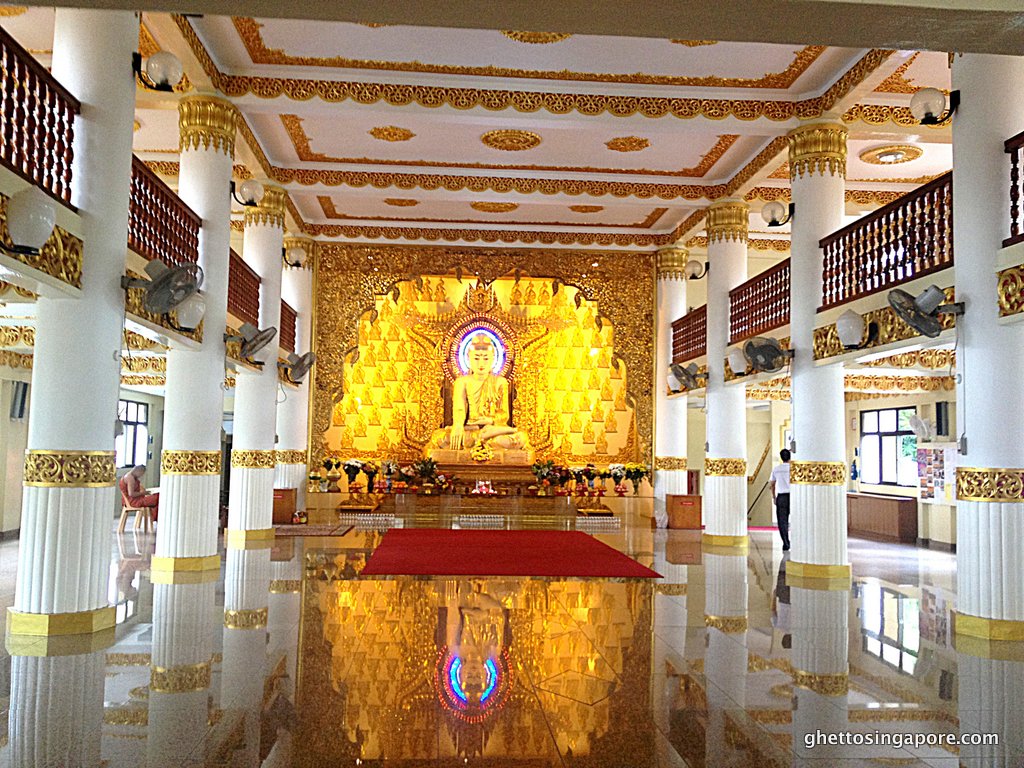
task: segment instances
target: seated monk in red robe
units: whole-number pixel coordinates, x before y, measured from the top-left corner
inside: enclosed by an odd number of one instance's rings
[[[152,507],[152,520],[156,522],[159,499],[159,493],[147,493],[147,489],[141,483],[146,470],[146,465],[137,465],[122,477],[119,483],[124,506],[133,507]]]

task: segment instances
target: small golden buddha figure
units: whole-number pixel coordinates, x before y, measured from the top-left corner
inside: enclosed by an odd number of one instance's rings
[[[485,442],[496,448],[529,451],[529,436],[510,425],[509,400],[509,381],[504,377],[493,373],[497,352],[493,341],[486,334],[477,334],[470,342],[467,352],[469,372],[454,380],[452,395],[452,426],[435,431],[428,447],[459,451],[470,449],[478,443]]]

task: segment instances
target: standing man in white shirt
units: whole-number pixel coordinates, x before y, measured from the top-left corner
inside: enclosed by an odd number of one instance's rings
[[[774,467],[771,472],[770,479],[771,492],[776,508],[777,519],[779,532],[783,542],[783,551],[790,551],[789,528],[790,504],[790,466],[791,452],[787,449],[781,449],[780,456],[782,463]]]

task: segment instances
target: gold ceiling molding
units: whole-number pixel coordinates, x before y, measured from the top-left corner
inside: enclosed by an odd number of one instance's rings
[[[166,385],[166,375],[148,375],[122,374],[120,380],[122,385],[131,386],[146,386],[161,387]]]
[[[166,351],[167,347],[160,343],[128,329],[124,329],[125,346],[132,351]]]
[[[901,126],[919,128],[921,123],[913,116],[908,107],[879,104],[856,104],[844,113],[841,118],[844,123],[863,122],[869,125],[880,126],[891,122]],[[926,127],[940,130],[946,127],[941,125],[932,125]]]
[[[506,37],[517,42],[529,44],[549,44],[563,41],[573,36],[569,33],[525,31],[502,30],[502,34]]]
[[[540,145],[543,141],[538,134],[529,131],[514,129],[501,129],[486,132],[480,136],[481,143],[490,148],[502,151],[524,151],[532,149]]]
[[[29,354],[15,352],[8,350],[0,350],[0,365],[15,369],[32,370],[33,364],[33,356]]]
[[[416,240],[458,242],[490,244],[508,244],[626,247],[655,247],[665,244],[667,236],[663,234],[651,234],[604,232],[593,233],[514,230],[438,228],[434,227],[401,227],[370,225],[340,225],[304,224],[304,231],[307,235],[351,239],[360,238],[394,240]]]
[[[905,352],[861,363],[862,365],[871,367],[913,368],[918,367],[931,370],[952,369],[956,363],[956,351],[948,349],[927,348],[922,350]]]
[[[649,175],[673,177],[696,178],[705,176],[739,138],[737,134],[725,134],[718,136],[716,142],[701,158],[699,164],[676,171],[671,170],[640,168],[610,168],[595,166],[571,166],[524,164],[507,164],[418,160],[397,160],[393,159],[344,157],[330,155],[313,150],[310,138],[303,128],[304,118],[294,114],[280,114],[280,119],[299,160],[310,162],[325,162],[343,164],[398,166],[411,166],[427,168],[469,168],[505,171],[509,170],[550,171],[569,173],[593,173],[631,175]]]
[[[783,121],[796,117],[808,118],[820,116],[890,56],[891,50],[871,49],[822,95],[798,102],[769,100],[712,99],[560,93],[362,82],[228,75],[219,70],[186,17],[174,15],[175,22],[215,87],[228,97],[238,98],[251,93],[261,98],[285,97],[301,101],[317,97],[330,104],[350,100],[366,105],[383,102],[396,106],[414,104],[434,108],[447,106],[466,111],[479,106],[491,111],[510,109],[530,113],[544,110],[554,114],[580,113],[589,115],[610,114],[623,117],[639,114],[649,117],[674,116],[683,119],[705,116],[710,119],[721,119],[731,116],[744,120],[765,119]],[[696,84],[717,87],[743,87],[729,84],[729,79],[701,78]],[[789,85],[760,86],[785,89]]]
[[[650,141],[644,137],[630,136],[617,137],[605,142],[605,146],[610,150],[620,152],[635,152],[644,150],[650,146]]]
[[[24,485],[35,487],[92,488],[114,486],[116,477],[115,458],[115,451],[101,451],[69,450],[61,451],[33,449],[26,451],[24,467]]]
[[[873,178],[847,179],[847,183],[883,183],[920,185],[928,183],[946,174],[942,173],[921,175],[917,177],[895,177]]]
[[[570,205],[568,209],[574,212],[583,214],[596,213],[604,210],[604,206],[598,205]]]
[[[788,181],[791,179],[788,160],[766,177],[769,179],[780,179]]]
[[[1024,263],[999,271],[997,278],[997,292],[1000,317],[1007,317],[1024,313]]]
[[[490,213],[507,213],[515,210],[520,206],[517,203],[503,202],[478,201],[471,203],[470,207],[478,211]]]
[[[888,190],[858,190],[846,189],[844,195],[845,202],[866,205],[884,206],[903,196],[904,192]],[[760,200],[764,202],[779,201],[787,202],[792,200],[791,189],[787,187],[775,187],[759,186],[753,188],[744,195],[744,199],[748,201]]]
[[[312,401],[310,466],[319,466],[327,449],[321,440],[330,427],[335,395],[343,388],[346,352],[357,345],[360,315],[376,307],[376,299],[414,275],[452,275],[459,269],[476,272],[483,285],[518,272],[528,277],[555,278],[578,289],[584,300],[598,303],[600,311],[614,329],[615,356],[626,365],[626,399],[635,412],[639,460],[650,463],[653,431],[653,339],[650,331],[656,280],[652,253],[618,253],[612,258],[602,259],[600,271],[593,269],[593,252],[527,249],[360,245],[345,243],[322,243],[316,281],[314,313],[317,318],[313,351],[318,355],[309,390],[317,394]],[[380,271],[365,271],[369,256]]]
[[[167,369],[167,358],[154,356],[137,356],[133,357],[121,357],[121,370],[133,374],[145,374],[150,373],[165,374]]]
[[[861,161],[870,164],[887,166],[910,162],[919,158],[923,155],[923,150],[919,147],[908,144],[889,144],[864,150],[857,155]],[[898,155],[897,159],[885,160],[885,155]]]
[[[734,240],[746,242],[748,238],[749,206],[744,202],[729,200],[714,202],[707,210],[706,230],[708,243],[712,243],[721,240]]]
[[[28,9],[26,6],[0,5],[0,17],[16,17],[25,14]]]
[[[662,75],[643,73],[595,73],[564,70],[529,70],[491,66],[470,66],[433,64],[416,61],[402,62],[355,59],[345,57],[293,56],[280,49],[267,48],[260,31],[262,25],[249,17],[233,17],[232,21],[253,63],[259,65],[294,66],[424,73],[478,77],[495,77],[507,79],[538,79],[583,82],[643,84],[690,87],[768,89],[789,89],[826,49],[826,46],[807,46],[795,52],[794,58],[783,71],[766,73],[757,78]],[[510,32],[504,35],[557,35],[560,33]],[[681,41],[680,44],[693,43],[709,45],[717,41]],[[188,20],[175,16],[180,28]],[[554,40],[538,39],[524,42],[555,42]]]
[[[956,485],[957,499],[963,501],[999,503],[1017,503],[1024,502],[1024,469],[1016,468],[996,468],[956,467]]]
[[[917,392],[928,392],[951,391],[955,390],[955,379],[951,376],[882,376],[848,375],[844,377],[844,388],[849,391]]]
[[[917,86],[913,84],[913,79],[906,78],[906,74],[911,66],[919,56],[921,52],[916,52],[901,64],[873,90],[878,93],[914,94],[924,86]]]
[[[748,238],[747,243],[748,250],[769,251],[784,253],[790,252],[791,247],[790,239]],[[694,236],[686,241],[685,245],[689,248],[701,248],[706,249],[708,245],[708,240],[707,236]]]
[[[0,347],[6,348],[15,347],[33,347],[35,339],[35,328],[32,326],[0,326]]]
[[[157,174],[172,177],[178,176],[180,172],[180,163],[176,161],[144,160],[145,165]],[[234,164],[232,168],[232,177],[239,180],[246,180],[252,178],[252,173],[242,164]]]
[[[396,126],[390,125],[371,128],[367,133],[375,139],[388,142],[401,142],[410,140],[417,135],[410,130]]]
[[[234,145],[238,119],[238,111],[230,102],[216,97],[202,95],[185,97],[178,102],[179,117],[180,149],[205,149],[224,152],[230,156],[234,154]]]
[[[838,176],[845,177],[847,153],[847,130],[843,125],[826,123],[805,125],[791,131],[786,135],[789,139],[789,160],[791,179],[813,174]]]
[[[671,39],[670,42],[674,44],[682,45],[688,47],[697,47],[715,45],[720,41],[712,40],[697,40],[675,39]]]
[[[383,202],[388,205],[394,207],[412,207],[419,205],[420,201],[418,200],[406,198],[385,198]]]

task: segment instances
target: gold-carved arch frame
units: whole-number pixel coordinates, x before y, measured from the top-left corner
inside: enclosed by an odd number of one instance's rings
[[[484,249],[323,243],[314,270],[314,314],[313,347],[318,360],[311,373],[310,466],[318,466],[325,456],[324,437],[330,427],[333,406],[343,393],[345,356],[358,345],[359,320],[365,313],[375,311],[377,297],[392,292],[399,283],[427,275],[461,275],[463,279],[489,284],[500,277],[519,276],[551,279],[557,286],[569,285],[577,289],[585,300],[596,302],[601,316],[614,326],[614,357],[623,362],[627,370],[627,399],[635,414],[639,459],[649,464],[652,456],[655,308],[655,275],[653,254],[522,249]]]

